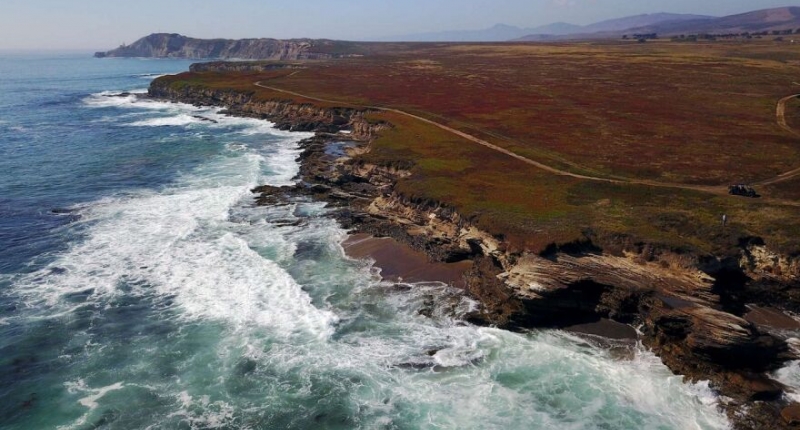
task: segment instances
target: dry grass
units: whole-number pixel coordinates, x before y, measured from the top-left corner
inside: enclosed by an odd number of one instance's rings
[[[789,91],[796,76],[794,67],[781,62],[733,56],[731,46],[668,44],[599,46],[591,44],[570,45],[450,45],[316,67],[273,83],[277,86],[356,103],[367,102],[401,108],[433,118],[446,118],[448,124],[493,140],[517,153],[581,171],[598,172],[606,175],[707,184],[757,181],[800,164],[800,148],[794,138],[774,126],[774,102]],[[760,46],[738,45],[734,49],[753,56]]]
[[[325,105],[381,105],[401,109],[448,125],[553,167],[595,176],[716,185],[765,179],[800,166],[800,139],[776,126],[775,101],[800,88],[791,84],[799,79],[794,64],[800,56],[800,46],[766,43],[674,44],[577,43],[573,44],[429,44],[372,46],[369,57],[309,64],[302,71],[276,71],[258,74],[186,74],[173,78],[173,85],[199,85],[251,93],[261,99],[309,100],[252,86],[255,81],[269,81],[269,85],[341,103],[313,103]],[[380,112],[374,119],[392,122],[396,127],[378,138],[365,162],[413,164],[414,176],[398,184],[397,190],[414,198],[435,200],[450,205],[495,235],[507,237],[514,247],[540,250],[549,243],[574,240],[588,229],[600,234],[625,234],[674,246],[714,252],[733,248],[740,236],[757,235],[788,251],[800,250],[800,213],[796,206],[769,206],[765,201],[708,195],[690,191],[633,185],[615,185],[557,177],[419,121],[400,115]],[[800,179],[758,190],[771,197],[800,200]],[[788,123],[800,125],[800,101],[788,105]],[[724,232],[718,222],[724,212],[733,222]]]

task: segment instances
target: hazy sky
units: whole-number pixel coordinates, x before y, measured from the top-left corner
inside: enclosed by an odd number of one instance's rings
[[[498,23],[527,27],[532,27],[559,21],[582,24],[643,13],[664,12],[726,15],[758,9],[793,5],[800,6],[800,0],[122,0],[0,0],[0,49],[88,49],[107,50],[154,32],[174,32],[201,38],[222,37],[229,38],[262,37],[286,38],[303,37],[361,40],[396,35],[435,31],[486,28]]]

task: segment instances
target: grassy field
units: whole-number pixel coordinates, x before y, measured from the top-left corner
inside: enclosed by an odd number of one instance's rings
[[[374,45],[366,57],[304,64],[304,68],[256,73],[195,73],[169,78],[175,86],[191,85],[230,89],[250,93],[262,100],[282,99],[328,106],[382,106],[395,108],[447,125],[528,158],[562,170],[595,177],[723,187],[730,183],[755,182],[800,167],[800,138],[777,126],[775,110],[777,100],[799,90],[800,46],[770,42],[689,44],[653,43],[487,44],[454,44]],[[539,251],[549,244],[576,240],[588,232],[607,237],[620,234],[673,247],[720,253],[728,252],[745,236],[762,236],[773,246],[787,252],[800,252],[800,178],[758,189],[766,198],[753,200],[688,189],[596,182],[555,175],[413,118],[390,112],[375,112],[371,118],[390,122],[396,126],[379,137],[364,161],[411,166],[415,175],[399,183],[396,190],[412,198],[435,200],[456,208],[483,228],[503,238],[514,248]],[[258,80],[275,87],[336,102],[321,102],[253,86]],[[800,128],[800,100],[787,104],[787,123]],[[719,219],[726,213],[732,222],[723,230]]]

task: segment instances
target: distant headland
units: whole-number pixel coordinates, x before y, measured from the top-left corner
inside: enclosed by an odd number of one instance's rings
[[[113,50],[102,52],[97,52],[93,55],[98,58],[113,57],[181,58],[190,59],[229,59],[292,60],[302,60],[325,59],[357,55],[354,51],[346,49],[351,43],[320,39],[300,39],[282,40],[265,38],[255,39],[199,39],[173,33],[155,33],[142,38],[129,45],[124,44]]]

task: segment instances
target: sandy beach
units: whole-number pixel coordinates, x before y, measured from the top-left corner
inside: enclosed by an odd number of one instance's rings
[[[471,268],[471,261],[465,261],[454,263],[443,263],[431,262],[423,252],[417,251],[391,238],[378,238],[365,234],[356,234],[345,240],[342,245],[348,256],[358,259],[369,258],[373,259],[377,267],[381,268],[381,274],[384,279],[396,282],[442,282],[458,288],[465,288],[464,274]]]

